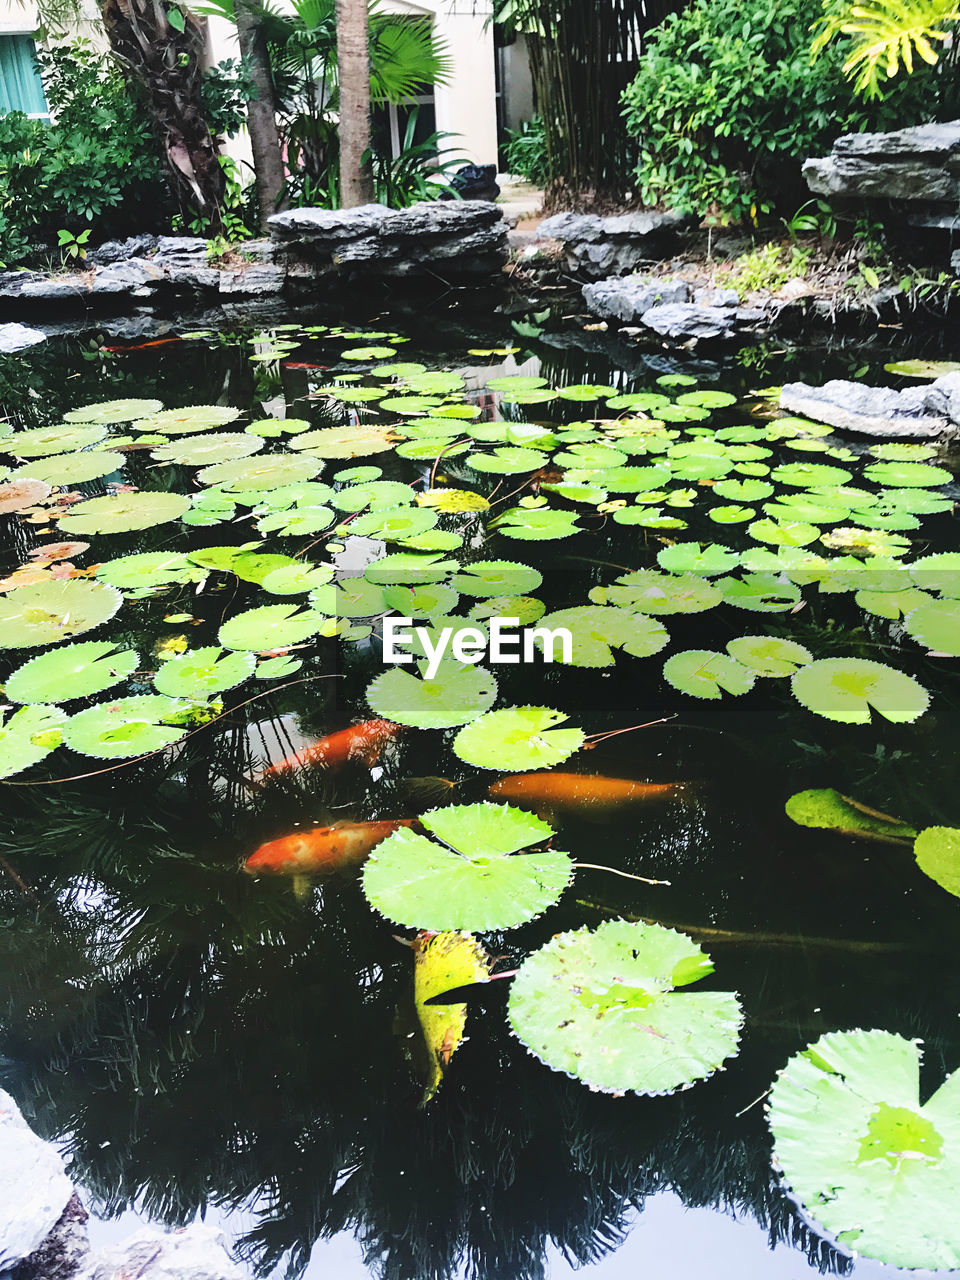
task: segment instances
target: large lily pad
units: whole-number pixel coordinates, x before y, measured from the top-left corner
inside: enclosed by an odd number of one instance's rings
[[[960,829],[940,826],[933,826],[922,829],[914,841],[914,855],[921,870],[954,896],[960,897]]]
[[[35,479],[49,485],[62,486],[86,483],[110,474],[123,468],[126,458],[120,453],[104,450],[60,454],[39,458],[18,469],[14,478]]]
[[[517,507],[503,513],[494,523],[498,532],[507,537],[520,540],[548,540],[564,538],[580,532],[575,513],[547,508],[529,508]]]
[[[836,830],[840,834],[856,838],[898,843],[912,840],[917,834],[916,829],[896,818],[855,801],[832,788],[806,790],[792,795],[785,804],[785,812],[790,819],[801,826]]]
[[[953,656],[960,656],[960,600],[947,599],[933,600],[928,598],[906,612],[905,626],[910,635],[929,650]]]
[[[5,694],[11,701],[26,703],[51,703],[89,696],[107,689],[133,673],[138,665],[138,652],[129,649],[119,650],[113,641],[88,641],[64,646],[33,658],[13,673],[6,682]]]
[[[540,706],[520,706],[489,712],[468,724],[457,733],[452,748],[463,761],[478,767],[511,772],[549,768],[566,759],[580,748],[586,739],[581,729],[574,727],[558,728],[569,719],[563,712]]]
[[[915,679],[886,665],[870,660],[851,658],[833,658],[818,660],[798,669],[791,679],[794,696],[807,708],[824,717],[845,723],[870,723],[872,710],[891,722],[910,723],[924,713],[929,703],[929,694]]]
[[[323,615],[311,609],[299,611],[296,603],[267,605],[243,611],[224,622],[218,633],[219,644],[228,649],[261,652],[297,644],[318,633],[327,621]]]
[[[690,574],[675,575],[654,570],[639,570],[622,575],[612,586],[592,588],[588,596],[594,603],[614,605],[639,612],[658,615],[699,612],[712,608],[722,600],[721,591],[713,584],[696,575]]]
[[[186,731],[184,726],[162,723],[178,714],[182,707],[173,699],[156,695],[141,695],[104,702],[74,715],[64,726],[64,743],[75,751],[102,759],[129,758],[149,753],[176,742]]]
[[[393,447],[396,437],[390,428],[371,424],[359,425],[353,426],[334,427],[303,433],[291,442],[291,447],[298,450],[307,450],[317,458],[327,459],[362,457],[387,451]]]
[[[154,399],[119,399],[109,401],[99,402],[70,411],[64,415],[66,422],[91,423],[109,425],[125,422],[137,421],[162,410],[162,402]]]
[[[188,497],[173,493],[151,491],[117,494],[89,499],[73,506],[66,515],[60,517],[59,526],[63,532],[85,534],[112,534],[142,529],[177,520],[189,509],[190,501]]]
[[[120,607],[123,597],[115,588],[102,583],[77,579],[47,581],[36,585],[19,588],[10,595],[0,598],[0,648],[22,648],[55,643],[89,631],[111,618]]]
[[[45,758],[60,744],[62,737],[62,727],[66,717],[59,707],[48,705],[24,706],[0,723],[0,779],[20,772]]]
[[[462,594],[477,598],[494,597],[502,595],[521,595],[537,590],[544,578],[539,570],[519,562],[504,560],[480,560],[463,566],[460,572],[453,577],[451,584]]]
[[[721,698],[723,691],[735,696],[747,693],[753,687],[756,677],[755,672],[745,667],[729,655],[700,649],[686,651],[675,654],[664,663],[663,674],[665,679],[677,689],[692,696],[715,700]]]
[[[203,468],[197,474],[198,482],[207,485],[216,485],[228,491],[241,491],[248,490],[260,492],[310,480],[320,471],[322,464],[308,457],[284,453],[272,453],[213,464]]]
[[[168,409],[139,418],[135,425],[137,430],[155,432],[165,435],[189,434],[228,424],[236,420],[240,415],[240,410],[231,407],[214,405],[188,406],[181,409]]]
[[[899,1268],[960,1269],[960,1217],[955,1210],[960,1187],[960,1073],[949,1077],[925,1104],[920,1104],[920,1053],[918,1043],[883,1030],[832,1031],[790,1059],[771,1090],[769,1117],[774,1139],[774,1158],[792,1192],[810,1216],[850,1249]]]
[[[737,996],[729,992],[679,991],[713,972],[711,959],[685,935],[657,925],[612,920],[591,933],[586,929],[560,934],[524,961],[511,989],[508,1017],[516,1036],[545,1064],[582,1081],[595,1090],[614,1093],[668,1094],[708,1077],[737,1052],[743,1016]]]
[[[169,696],[201,700],[241,684],[253,673],[256,660],[252,652],[240,651],[225,653],[217,646],[208,646],[176,655],[163,663],[154,677],[154,687],[158,692]]]
[[[182,437],[168,444],[153,449],[152,456],[159,461],[190,465],[206,466],[237,459],[258,453],[264,446],[265,440],[244,432],[234,432]]]
[[[118,588],[145,593],[168,585],[202,581],[206,576],[206,570],[190,561],[186,556],[175,552],[145,552],[117,558],[103,563],[97,567],[97,577]]]
[[[785,677],[791,675],[799,666],[806,665],[814,659],[812,653],[799,643],[778,637],[753,635],[740,637],[727,642],[726,651],[739,663],[759,676],[772,677]]]
[[[637,657],[646,657],[660,651],[670,641],[666,627],[652,617],[625,609],[606,606],[590,605],[556,611],[542,618],[541,628],[549,630],[562,629],[569,631],[572,640],[570,665],[581,667],[611,667],[615,661],[614,650],[618,649]],[[559,653],[559,646],[553,644],[553,661],[566,661]],[[543,641],[535,635],[537,646],[543,649]]]
[[[367,702],[375,714],[399,723],[421,728],[447,728],[466,724],[487,712],[496,700],[497,686],[492,673],[480,667],[443,661],[433,679],[419,678],[410,671],[398,666],[384,672],[373,680],[366,690]],[[419,671],[425,672],[427,663],[419,662]]]
[[[518,851],[551,839],[554,829],[538,817],[507,806],[482,803],[442,808],[422,815],[420,822],[436,840],[404,828],[395,832],[377,847],[363,869],[363,889],[370,903],[389,919],[401,925],[438,932],[463,929],[475,932],[512,928],[533,919],[557,901],[572,878],[573,864],[568,854],[552,849],[523,854]]]
[[[106,427],[97,425],[77,425],[68,422],[64,424],[30,429],[19,432],[4,442],[3,451],[19,458],[39,457],[77,451],[97,443],[107,435]]]

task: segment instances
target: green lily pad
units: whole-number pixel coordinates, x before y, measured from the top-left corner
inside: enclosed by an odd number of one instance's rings
[[[932,381],[947,374],[960,371],[960,363],[952,361],[917,359],[910,359],[885,364],[884,369],[888,372],[902,376]]]
[[[369,346],[345,350],[340,353],[342,359],[354,361],[375,361],[388,359],[396,354],[396,349],[392,347],[380,346]]]
[[[59,707],[50,705],[33,705],[21,708],[0,723],[0,778],[11,776],[41,761],[60,745],[66,715]],[[0,720],[5,713],[0,709]]]
[[[466,464],[476,471],[501,475],[509,475],[535,471],[547,463],[549,456],[535,449],[521,446],[507,446],[493,450],[491,453],[471,453],[466,459]]]
[[[63,738],[65,745],[80,753],[103,759],[129,758],[153,752],[179,740],[186,731],[184,726],[161,723],[181,710],[181,705],[171,698],[155,695],[141,695],[101,703],[78,713],[65,723]]]
[[[110,474],[123,468],[126,461],[122,453],[103,451],[84,451],[44,457],[31,462],[20,468],[14,473],[16,479],[35,479],[54,486],[74,485],[88,482]]]
[[[883,1030],[831,1031],[790,1059],[773,1084],[768,1115],[774,1140],[774,1161],[806,1213],[855,1253],[901,1268],[960,1269],[960,1219],[955,1211],[960,1178],[960,1112],[957,1105],[960,1075],[950,1076],[923,1106],[920,1102],[920,1053],[918,1043]]]
[[[338,510],[351,513],[359,513],[368,507],[374,510],[382,510],[409,505],[415,498],[415,492],[409,485],[396,481],[375,480],[366,483],[349,486],[334,494],[331,501]]]
[[[306,561],[281,566],[271,570],[261,580],[261,586],[270,594],[283,596],[300,594],[317,588],[333,580],[334,570],[332,566],[315,564]]]
[[[771,496],[774,492],[774,486],[765,480],[749,479],[743,480],[732,480],[728,479],[720,480],[713,488],[713,492],[718,496],[738,503],[761,501]]]
[[[235,460],[258,453],[264,446],[264,440],[244,432],[234,432],[184,437],[152,450],[152,456],[158,461],[189,465],[205,466]]]
[[[545,614],[545,605],[538,599],[525,595],[506,595],[478,600],[469,610],[468,615],[473,620],[484,621],[493,617],[504,618],[516,618],[520,627],[528,626],[539,620]]]
[[[795,607],[800,601],[802,596],[798,586],[783,574],[767,572],[746,573],[741,579],[727,578],[722,581],[722,596],[724,603],[755,612],[785,612]]]
[[[395,508],[378,511],[370,511],[352,522],[349,527],[350,532],[364,536],[378,538],[388,541],[397,541],[421,534],[433,528],[438,523],[438,516],[434,511],[427,508]]]
[[[184,555],[171,552],[147,552],[122,557],[102,563],[97,568],[97,577],[113,586],[126,590],[143,591],[170,585],[202,581],[206,576],[206,570],[193,563]]]
[[[261,517],[257,522],[257,530],[262,533],[275,533],[281,536],[294,536],[309,535],[327,530],[337,518],[331,509],[322,506],[314,507],[297,507],[293,509],[277,512]]]
[[[562,628],[569,631],[572,639],[570,666],[594,668],[612,666],[615,661],[614,650],[618,649],[637,657],[646,657],[660,651],[669,642],[669,634],[663,625],[648,615],[610,606],[589,605],[556,611],[543,618],[542,627],[548,630]],[[553,645],[554,660],[564,660],[557,657],[557,646]],[[542,641],[537,639],[538,647],[543,647]]]
[[[895,818],[860,804],[832,788],[806,790],[792,795],[785,804],[786,815],[800,826],[836,830],[841,834],[857,838],[878,840],[886,842],[902,842],[912,840],[917,834],[916,829]]]
[[[358,424],[353,426],[325,428],[301,434],[291,441],[291,448],[298,450],[308,450],[313,456],[323,459],[338,459],[369,456],[392,449],[396,439],[390,428],[373,424]]]
[[[845,723],[870,723],[872,710],[894,723],[911,723],[925,712],[929,703],[929,693],[911,677],[886,665],[870,660],[851,658],[818,659],[799,670],[792,676],[792,689],[795,697],[810,710],[827,718]]]
[[[225,653],[216,646],[208,646],[176,655],[162,664],[154,677],[153,684],[158,693],[175,697],[202,700],[243,683],[253,672],[255,664],[254,653],[244,651]]]
[[[283,679],[294,674],[303,667],[303,661],[288,655],[283,655],[276,657],[258,661],[253,676],[258,679]]]
[[[878,462],[865,467],[863,476],[879,485],[893,487],[933,487],[949,483],[953,480],[953,475],[948,469],[927,463],[911,462]]]
[[[461,728],[453,741],[453,751],[465,762],[479,767],[511,772],[549,768],[566,759],[583,745],[585,737],[580,728],[556,728],[569,718],[562,712],[542,706],[520,706],[489,712]]]
[[[451,580],[451,585],[464,595],[476,598],[487,598],[502,595],[526,594],[537,590],[543,581],[543,576],[537,569],[519,562],[504,560],[480,560],[463,566]]]
[[[612,586],[592,588],[589,593],[590,601],[602,605],[609,604],[642,613],[659,615],[700,612],[715,607],[722,599],[721,591],[713,584],[695,575],[689,574],[675,575],[652,570],[639,570],[622,575]]]
[[[802,644],[779,637],[750,635],[730,640],[726,646],[727,652],[739,663],[760,677],[785,677],[793,674],[796,669],[813,661],[813,655]]]
[[[754,686],[756,674],[728,655],[706,650],[697,649],[675,654],[664,663],[663,674],[665,679],[680,691],[699,698],[720,699],[723,691],[735,696],[747,693]]]
[[[19,648],[56,643],[91,630],[111,618],[118,611],[123,599],[121,593],[112,587],[98,582],[79,579],[49,581],[19,588],[8,595],[0,597],[0,648]]]
[[[76,451],[97,443],[107,436],[106,427],[99,425],[77,425],[65,423],[60,425],[29,429],[18,432],[4,441],[3,452],[19,458],[39,457]]]
[[[929,597],[917,588],[909,588],[899,591],[877,591],[861,589],[856,592],[855,603],[869,613],[895,621],[929,601]]]
[[[175,409],[162,410],[140,418],[136,423],[136,430],[141,431],[158,432],[165,435],[190,434],[229,424],[240,417],[240,409],[215,405],[201,405]]]
[[[759,519],[750,524],[747,531],[753,538],[773,545],[804,546],[820,537],[820,530],[814,525],[797,520],[786,522],[780,522],[770,519]]]
[[[422,585],[443,581],[457,565],[456,561],[442,558],[439,554],[419,554],[402,552],[385,556],[369,565],[364,571],[364,576],[368,581],[381,585]]]
[[[717,523],[726,524],[745,523],[754,519],[756,515],[756,508],[733,504],[712,508],[709,512],[709,517]]]
[[[914,854],[918,865],[922,871],[954,896],[960,897],[960,829],[938,826],[923,828],[914,841]]]
[[[73,534],[113,534],[143,529],[180,519],[190,507],[189,498],[179,494],[151,491],[118,494],[92,498],[76,504],[59,521],[60,531]]]
[[[578,514],[544,507],[534,509],[518,507],[506,511],[494,521],[494,526],[503,536],[519,540],[547,540],[560,539],[579,533],[580,529],[576,522]]]
[[[648,392],[637,392],[618,395],[608,399],[606,407],[617,411],[626,409],[642,412],[655,412],[671,403],[668,397],[660,393]]]
[[[960,600],[927,600],[906,613],[905,629],[916,641],[932,651],[960,657]]]
[[[92,423],[107,425],[136,421],[155,414],[163,408],[161,401],[153,399],[119,399],[109,401],[99,402],[67,412],[64,417],[67,422]]]
[[[281,453],[271,453],[248,458],[240,458],[203,467],[197,474],[197,480],[204,485],[216,485],[228,490],[240,491],[248,489],[260,492],[310,480],[320,471],[322,464],[308,457]]]
[[[244,611],[230,618],[219,628],[218,641],[224,648],[262,652],[297,644],[318,633],[327,621],[323,615],[311,609],[298,612],[297,603],[262,606]]]
[[[952,599],[960,599],[960,552],[944,552],[921,557],[908,567],[908,571],[913,581],[922,589],[936,592],[940,595]]]
[[[556,389],[555,394],[563,399],[576,402],[591,402],[617,395],[617,388],[602,384],[582,383]]]
[[[383,588],[383,597],[385,604],[403,615],[418,618],[450,614],[459,600],[459,593],[444,584],[426,584],[421,586],[395,585]]]
[[[113,641],[88,641],[67,645],[35,657],[13,672],[6,682],[5,696],[13,702],[30,703],[51,703],[89,696],[109,688],[127,677],[136,670],[139,661],[137,652],[129,649],[119,650]]]
[[[827,464],[800,462],[781,464],[773,470],[771,478],[780,483],[794,487],[810,489],[819,489],[831,486],[844,486],[853,478],[849,471]]]
[[[713,972],[712,960],[686,936],[655,924],[609,921],[593,932],[585,929],[559,934],[524,961],[510,991],[508,1018],[514,1032],[531,1053],[550,1067],[582,1081],[593,1089],[609,1093],[668,1094],[708,1077],[737,1052],[743,1015],[735,993],[679,991]]]
[[[420,819],[429,836],[401,828],[378,845],[364,866],[362,882],[365,895],[372,906],[397,925],[440,932],[463,930],[475,932],[513,928],[532,920],[559,899],[572,878],[573,864],[568,854],[552,849],[525,854],[519,851],[551,839],[554,830],[543,820],[512,807],[484,803],[441,808],[422,815]]]
[[[681,542],[662,549],[657,556],[658,564],[667,571],[677,573],[693,573],[706,577],[724,574],[738,566],[740,559],[739,554],[717,544],[702,544],[695,542]]]
[[[367,688],[366,695],[369,706],[375,714],[399,723],[421,728],[447,728],[463,725],[476,719],[491,708],[497,697],[497,684],[491,673],[479,667],[447,661],[441,663],[433,679],[420,678],[400,666],[393,667],[376,677]],[[422,674],[426,669],[426,662],[419,662],[418,667]]]

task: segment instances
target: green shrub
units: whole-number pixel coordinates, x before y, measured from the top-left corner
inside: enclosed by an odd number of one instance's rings
[[[520,176],[540,187],[546,186],[550,178],[543,121],[539,116],[535,116],[529,121],[524,121],[519,130],[507,130],[507,142],[503,149],[503,164],[508,173]]]
[[[695,0],[685,10],[669,17],[652,32],[637,75],[622,97],[628,131],[639,140],[638,188],[645,204],[664,203],[688,212],[715,215],[719,221],[750,218],[778,207],[790,213],[806,196],[799,165],[805,157],[824,153],[839,134],[902,127],[935,117],[948,118],[957,110],[957,86],[925,65],[912,77],[893,85],[881,101],[859,100],[840,70],[846,52],[842,43],[830,48],[813,64],[810,57],[811,26],[821,14],[821,0]]]
[[[160,229],[168,225],[172,211],[157,145],[145,120],[145,114],[113,62],[83,41],[37,53],[53,123],[32,120],[17,111],[0,117],[0,259],[8,264],[35,257],[44,246],[54,243],[61,228],[75,234],[92,226],[96,239]]]

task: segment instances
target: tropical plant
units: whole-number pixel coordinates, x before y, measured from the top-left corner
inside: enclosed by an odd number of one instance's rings
[[[842,70],[854,82],[856,90],[867,97],[878,98],[885,92],[880,79],[890,80],[904,71],[910,76],[919,65],[914,58],[931,66],[937,66],[940,55],[950,40],[950,28],[960,20],[960,10],[954,0],[866,0],[856,5],[826,0],[817,35],[810,50],[815,59],[836,37],[850,37]]]
[[[930,67],[893,87],[881,98],[867,104],[842,78],[843,50],[832,46],[813,64],[809,56],[809,31],[819,12],[819,0],[787,0],[773,7],[758,0],[695,0],[685,10],[666,19],[652,34],[640,61],[638,74],[623,96],[625,124],[640,148],[636,176],[641,199],[650,204],[661,202],[722,221],[754,218],[778,206],[793,210],[805,194],[799,168],[803,158],[829,146],[837,134],[895,128],[939,115],[946,119],[956,110],[958,85],[934,76]]]
[[[507,172],[518,175],[539,186],[545,185],[549,179],[544,122],[538,114],[523,123],[518,130],[507,130],[507,142],[503,149],[503,164]]]

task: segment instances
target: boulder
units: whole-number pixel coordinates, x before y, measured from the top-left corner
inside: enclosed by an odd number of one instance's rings
[[[699,306],[712,307],[739,307],[740,303],[739,295],[735,290],[716,287],[699,287],[694,290],[692,301]]]
[[[641,275],[616,277],[584,285],[582,291],[585,304],[592,313],[604,319],[616,319],[628,324],[635,322],[654,307],[660,304],[686,303],[689,295],[688,285],[683,281],[665,280],[660,278]]]
[[[394,211],[381,204],[372,203],[345,210],[329,210],[314,208],[301,208],[289,210],[272,215],[268,220],[271,236],[280,241],[312,241],[330,245],[364,236],[377,234],[385,218],[390,216]]]
[[[738,310],[733,307],[702,306],[681,303],[668,305],[657,305],[646,311],[641,317],[641,323],[661,336],[676,342],[695,340],[729,338],[734,336],[738,321]]]
[[[801,382],[785,384],[781,389],[780,408],[853,434],[886,439],[937,439],[951,432],[951,424],[946,417],[927,411],[929,387],[913,387],[900,391],[869,386],[856,382],[841,380],[832,380],[817,388]]]
[[[87,252],[86,263],[92,266],[103,266],[119,262],[124,262],[130,259],[143,257],[156,251],[158,246],[158,239],[156,235],[145,234],[106,242]]]
[[[955,372],[942,376],[924,388],[924,407],[928,413],[949,419],[953,424],[960,425],[960,373]]]
[[[938,124],[926,124],[886,133],[844,135],[836,140],[829,157],[806,160],[803,173],[811,192],[822,196],[855,200],[873,199],[904,201],[914,205],[924,203],[951,203],[955,208],[960,198],[960,121]]]
[[[199,237],[171,236],[161,236],[158,240],[155,255],[156,259],[161,260],[172,257],[206,257],[207,241]]]
[[[46,334],[37,329],[17,323],[0,324],[0,354],[12,354],[32,347],[46,341]],[[0,1099],[6,1095],[0,1094]]]
[[[286,274],[282,267],[267,262],[249,264],[236,269],[222,269],[217,274],[219,278],[219,292],[222,297],[231,297],[248,296],[257,297],[281,294],[285,283]]]
[[[566,212],[551,216],[540,223],[537,229],[538,238],[558,240],[564,243],[567,269],[582,278],[596,280],[633,273],[642,265],[669,256],[676,246],[681,232],[697,223],[695,216],[669,211],[663,213],[642,212],[604,217]]]
[[[11,1280],[74,1280],[76,1274],[88,1260],[90,1249],[87,1227],[89,1216],[78,1194],[74,1192],[56,1225],[36,1250],[5,1275]]]
[[[0,1273],[11,1268],[35,1252],[59,1221],[74,1192],[56,1148],[42,1140],[31,1131],[11,1096],[0,1090]]]
[[[148,261],[138,258],[133,258],[126,261],[118,261],[95,270],[91,289],[94,294],[123,294],[145,289],[147,295],[151,294],[163,276],[162,270]]]
[[[165,1280],[245,1280],[244,1272],[230,1257],[223,1244],[223,1236],[214,1228],[198,1222],[188,1227],[168,1233],[151,1228],[140,1230],[112,1249],[99,1250],[92,1256],[76,1280]]]

